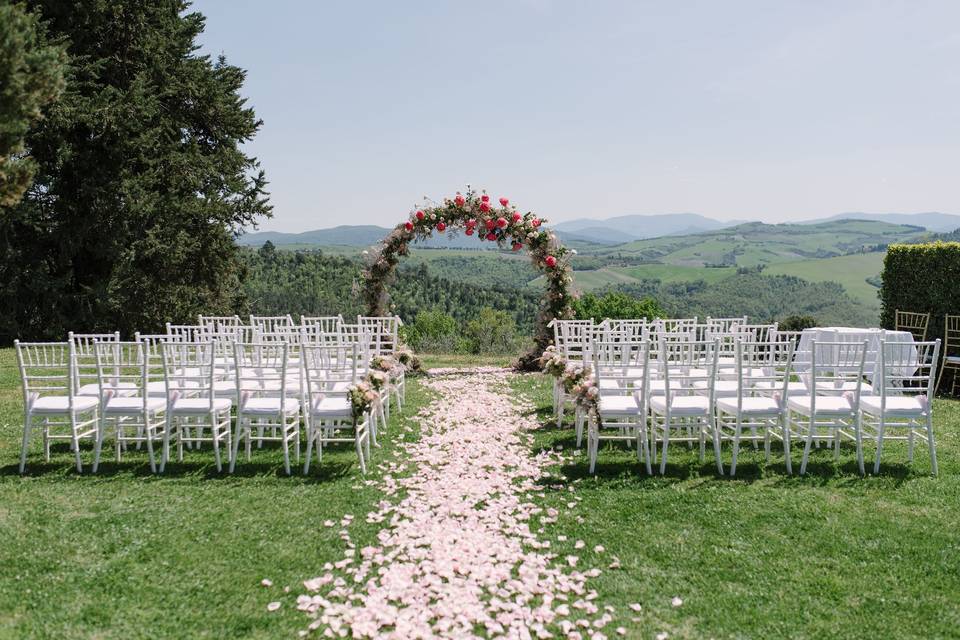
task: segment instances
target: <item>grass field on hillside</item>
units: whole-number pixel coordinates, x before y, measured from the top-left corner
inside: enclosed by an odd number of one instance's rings
[[[880,305],[877,288],[867,282],[866,278],[879,275],[882,270],[885,252],[872,252],[863,254],[856,254],[832,258],[773,264],[764,269],[764,273],[770,275],[781,274],[795,276],[812,282],[831,281],[840,283],[849,294],[855,299],[879,313]]]

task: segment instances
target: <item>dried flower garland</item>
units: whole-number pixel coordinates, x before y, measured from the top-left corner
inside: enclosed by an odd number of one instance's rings
[[[468,236],[477,236],[479,241],[494,242],[503,250],[508,246],[515,251],[525,248],[529,253],[533,266],[546,275],[546,290],[536,322],[533,350],[521,357],[517,365],[520,370],[536,370],[540,356],[553,339],[548,325],[552,319],[572,319],[571,296],[572,271],[569,260],[572,252],[561,245],[553,232],[542,227],[544,220],[530,212],[522,213],[503,196],[496,205],[485,192],[477,192],[468,187],[466,192],[444,200],[442,204],[424,207],[411,212],[408,220],[398,225],[382,241],[377,251],[365,252],[366,262],[362,295],[370,316],[379,316],[388,314],[389,301],[385,286],[395,279],[395,269],[401,257],[408,255],[412,242],[428,238],[435,232],[454,234],[459,228]]]

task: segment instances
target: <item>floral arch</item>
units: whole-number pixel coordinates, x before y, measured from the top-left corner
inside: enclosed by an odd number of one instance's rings
[[[478,193],[468,187],[467,191],[445,199],[442,204],[433,204],[412,211],[408,220],[399,224],[385,237],[375,251],[365,252],[366,262],[362,294],[369,315],[386,315],[390,304],[385,286],[395,278],[395,269],[401,257],[409,255],[410,243],[431,237],[434,232],[453,234],[460,229],[468,236],[477,236],[479,241],[494,242],[500,247],[527,251],[534,266],[545,275],[546,289],[535,325],[534,347],[520,358],[517,367],[522,370],[540,369],[537,360],[553,339],[549,324],[554,318],[565,319],[573,317],[569,287],[572,281],[569,259],[571,252],[559,243],[555,234],[541,226],[544,221],[530,212],[523,213],[502,196],[494,203],[485,192]]]

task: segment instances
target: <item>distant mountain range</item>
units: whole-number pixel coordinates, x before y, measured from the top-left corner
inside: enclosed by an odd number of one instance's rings
[[[638,240],[666,236],[682,236],[719,230],[745,224],[745,220],[722,221],[691,213],[649,215],[627,215],[601,219],[582,218],[552,225],[564,241],[572,246],[583,245],[613,246]],[[332,246],[337,245],[362,247],[375,244],[391,230],[375,225],[345,225],[298,233],[270,232],[255,232],[242,235],[238,240],[239,245],[259,246],[269,241],[276,245]],[[960,228],[960,215],[933,212],[912,214],[851,212],[820,219],[802,221],[797,224],[815,224],[845,219],[869,220],[901,225],[912,225],[936,232],[949,232]],[[425,247],[468,248],[481,248],[475,238],[459,235],[455,238],[434,238],[420,245]]]

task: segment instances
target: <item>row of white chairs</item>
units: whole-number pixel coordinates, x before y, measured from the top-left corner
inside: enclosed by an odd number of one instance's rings
[[[599,442],[606,440],[629,441],[650,473],[659,453],[660,474],[666,471],[668,446],[682,441],[699,446],[702,460],[708,442],[713,447],[718,473],[724,475],[721,444],[732,442],[731,475],[735,474],[741,443],[762,444],[769,461],[771,439],[783,443],[787,471],[792,474],[791,439],[804,444],[800,472],[805,474],[812,447],[829,442],[838,457],[842,440],[855,442],[859,472],[864,473],[862,440],[866,437],[877,445],[873,471],[878,473],[884,442],[905,439],[911,462],[916,441],[927,444],[934,475],[937,468],[931,401],[940,341],[912,343],[880,341],[880,379],[868,381],[864,367],[867,357],[867,343],[812,342],[808,353],[797,352],[799,333],[777,332],[763,341],[738,334],[728,341],[718,335],[706,340],[687,339],[663,330],[636,339],[595,327],[592,338],[565,352],[574,362],[591,363],[599,390],[599,416],[589,416],[578,410],[575,420],[579,447],[585,422],[591,474],[595,469]],[[570,345],[560,341],[561,352]]]
[[[388,422],[391,393],[400,408],[406,391],[402,367],[387,375],[385,395],[367,413],[355,421],[347,390],[369,372],[373,357],[388,355],[388,341],[374,334],[394,331],[399,319],[383,318],[356,331],[341,322],[335,333],[312,331],[302,325],[295,340],[286,340],[283,333],[261,332],[257,342],[244,342],[235,338],[243,335],[222,328],[199,339],[176,332],[155,335],[137,334],[135,341],[123,342],[118,334],[71,334],[65,343],[15,343],[23,386],[25,415],[20,470],[24,472],[31,432],[41,429],[45,459],[49,461],[51,441],[68,440],[75,456],[77,471],[82,471],[80,442],[87,439],[94,441],[93,471],[97,470],[104,441],[113,438],[117,459],[130,443],[147,447],[151,470],[163,472],[170,455],[171,440],[176,443],[178,460],[183,460],[183,449],[212,443],[217,469],[222,470],[221,444],[225,449],[231,472],[235,467],[239,445],[245,440],[248,460],[254,435],[259,447],[265,441],[276,440],[283,446],[285,471],[290,474],[290,447],[300,460],[301,419],[306,433],[307,457],[303,472],[309,472],[311,452],[319,459],[324,445],[348,441],[355,444],[361,468],[365,472],[371,438],[376,445],[377,427]],[[153,447],[162,445],[159,466]]]

